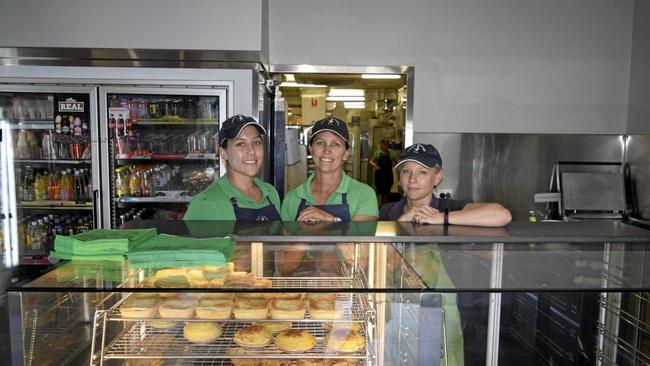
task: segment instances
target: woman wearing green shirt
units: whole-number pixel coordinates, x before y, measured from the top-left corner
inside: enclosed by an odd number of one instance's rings
[[[221,177],[192,199],[183,220],[226,220],[249,221],[272,221],[281,219],[279,214],[280,204],[279,195],[273,186],[260,180],[257,175],[263,164],[264,158],[264,147],[262,136],[266,134],[265,130],[254,118],[241,115],[235,115],[222,123],[219,133],[220,157],[226,162],[227,172],[225,176]]]
[[[349,135],[346,122],[336,118],[330,117],[316,122],[312,129],[309,144],[310,150],[315,166],[315,173],[304,182],[286,195],[282,207],[282,220],[287,221],[377,221],[378,211],[376,196],[371,187],[344,174],[343,167],[346,159],[350,156]]]

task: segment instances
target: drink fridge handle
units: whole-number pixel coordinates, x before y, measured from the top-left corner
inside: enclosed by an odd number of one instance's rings
[[[93,216],[93,228],[97,228],[97,216],[98,212],[97,208],[97,204],[99,192],[99,190],[93,190],[92,198]]]

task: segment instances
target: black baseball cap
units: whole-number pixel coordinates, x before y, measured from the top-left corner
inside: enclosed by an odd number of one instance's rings
[[[227,140],[233,140],[238,138],[244,128],[250,125],[254,125],[259,131],[261,135],[265,135],[266,131],[263,126],[258,123],[253,117],[246,116],[239,114],[231,117],[222,122],[219,132],[219,145],[223,147],[223,143]]]
[[[403,163],[408,162],[415,162],[427,168],[432,168],[436,166],[442,167],[442,161],[440,153],[433,145],[427,144],[418,144],[411,145],[411,146],[403,150],[395,167],[396,168]]]
[[[318,133],[326,131],[332,132],[340,137],[347,143],[349,143],[349,133],[346,122],[340,119],[332,117],[327,117],[316,122],[311,130],[311,134],[309,140],[310,145],[312,141]]]

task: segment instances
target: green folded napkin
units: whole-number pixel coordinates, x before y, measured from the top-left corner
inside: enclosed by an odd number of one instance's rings
[[[129,261],[132,265],[140,266],[145,263],[152,268],[171,267],[177,263],[181,266],[191,263],[199,263],[193,265],[225,265],[231,257],[234,244],[232,240],[228,238],[197,238],[183,237],[165,234],[159,234],[153,238],[132,247],[127,254]],[[165,265],[156,265],[156,263],[164,263]]]
[[[129,248],[139,244],[155,236],[157,232],[155,228],[150,229],[109,230],[105,229],[96,229],[72,236],[56,236],[54,245],[54,249],[58,254],[75,255],[107,255],[124,254],[128,252]]]
[[[74,254],[65,252],[51,251],[49,257],[53,259],[75,260],[92,261],[114,261],[121,262],[125,260],[124,255],[120,254],[100,254],[88,255]]]

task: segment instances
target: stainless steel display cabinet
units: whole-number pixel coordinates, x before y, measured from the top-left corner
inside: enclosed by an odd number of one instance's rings
[[[277,365],[311,361],[329,365],[401,365],[505,365],[526,364],[587,365],[641,365],[650,362],[650,313],[647,308],[650,271],[647,267],[649,231],[612,220],[569,223],[514,223],[505,228],[445,227],[392,222],[312,224],[292,222],[263,223],[134,221],[124,228],[156,227],[161,232],[184,236],[211,237],[230,235],[234,240],[232,267],[222,267],[223,277],[228,271],[245,272],[264,287],[226,286],[216,277],[206,283],[189,274],[181,285],[161,287],[158,265],[137,265],[133,263],[65,262],[36,280],[10,289],[12,363],[16,365],[69,364],[112,365],[135,364],[194,365]],[[334,320],[324,320],[306,305],[304,314],[290,318],[291,327],[308,333],[317,340],[314,347],[303,352],[284,352],[274,342],[232,354],[237,330],[263,319],[199,319],[194,315],[171,318],[162,330],[158,313],[128,318],[122,311],[124,303],[134,296],[157,296],[161,293],[196,301],[201,297],[231,294],[236,297],[254,296],[265,301],[289,292],[307,300],[315,294],[335,293],[331,301],[336,308]],[[220,338],[204,343],[192,343],[184,338],[184,326],[200,321],[216,323],[221,330]],[[326,340],[332,328],[354,329],[364,345],[342,353]],[[281,320],[268,318],[263,321],[276,323]]]

